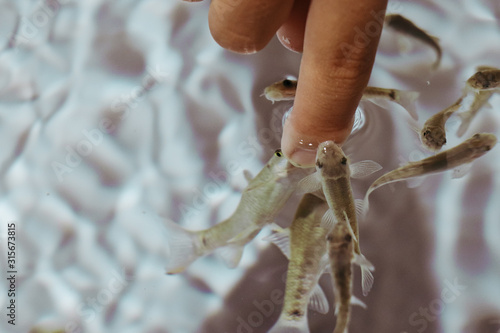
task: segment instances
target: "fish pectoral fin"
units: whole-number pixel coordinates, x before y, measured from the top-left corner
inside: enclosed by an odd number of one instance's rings
[[[358,217],[358,219],[362,217],[364,214],[364,200],[362,199],[356,199],[354,200],[356,216]]]
[[[334,226],[336,220],[332,210],[330,209],[328,209],[323,216],[321,222],[320,226],[327,230],[331,230]]]
[[[356,305],[361,307],[365,309],[367,308],[366,304],[358,298],[356,296],[352,295],[350,301],[351,305]]]
[[[277,231],[276,232],[263,238],[264,241],[268,241],[276,245],[287,258],[290,259],[290,229],[288,228],[284,229],[277,225],[277,224],[273,224],[281,229],[279,230],[273,228],[273,231]]]
[[[468,164],[464,164],[453,169],[452,178],[454,178],[452,179],[461,178],[467,174],[470,170],[472,166],[472,163],[466,163]]]
[[[319,284],[316,284],[311,294],[311,296],[309,300],[309,308],[313,310],[322,314],[326,314],[329,310],[329,306],[328,301],[322,289]]]
[[[244,245],[236,244],[229,244],[229,245],[219,248],[213,252],[226,264],[227,268],[235,268],[239,263],[241,259],[243,253]]]
[[[243,169],[243,174],[247,182],[250,183],[253,178],[253,177],[250,171],[246,169],[244,171]]]
[[[373,285],[374,279],[373,275],[370,271],[374,271],[374,267],[361,253],[360,255],[356,254],[354,256],[354,263],[358,264],[360,266],[362,275],[362,286],[363,296],[367,296]]]
[[[351,172],[351,178],[362,178],[370,175],[373,173],[382,169],[381,165],[371,160],[366,160],[362,161],[351,164],[350,168]]]
[[[305,177],[299,181],[297,186],[298,190],[299,190],[305,193],[310,193],[315,192],[321,189],[322,188],[320,174],[317,172],[314,173]]]

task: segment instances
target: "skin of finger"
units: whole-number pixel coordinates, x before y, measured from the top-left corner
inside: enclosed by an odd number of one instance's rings
[[[277,31],[277,36],[282,45],[292,51],[301,53],[303,50],[304,37],[306,21],[310,3],[310,0],[296,0],[294,4],[289,16],[283,24]]]
[[[376,18],[376,14],[384,16],[388,0],[370,0],[362,1],[340,0],[312,0],[309,10],[305,31],[304,50],[299,74],[300,78],[293,110],[284,129],[284,136],[293,133],[294,138],[288,137],[287,141],[300,139],[296,137],[303,135],[305,139],[316,145],[322,141],[333,140],[341,145],[347,138],[353,125],[353,117],[363,91],[369,80],[383,24]],[[292,156],[297,145],[281,145],[287,158]],[[377,34],[370,30],[370,37],[366,33],[367,27],[374,28],[377,24],[380,28]],[[352,46],[352,52],[346,57],[345,46]],[[362,33],[368,38],[363,38]]]
[[[216,42],[223,47],[229,50],[240,53],[254,53],[264,48],[289,15],[293,5],[293,0],[213,0],[210,5],[209,12],[209,27],[212,35]]]

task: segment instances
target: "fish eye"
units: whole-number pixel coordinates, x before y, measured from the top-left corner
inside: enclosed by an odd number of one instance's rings
[[[281,152],[281,149],[277,149],[274,154],[276,155],[274,156],[281,157],[283,156],[282,150]]]
[[[292,87],[292,85],[293,85],[291,80],[287,79],[285,79],[284,81],[283,79],[283,83],[282,81],[283,86],[287,88]]]
[[[346,240],[344,241],[350,242],[352,240],[352,236],[349,234],[347,234],[344,239]]]
[[[323,163],[321,163],[318,159],[316,162],[316,166],[320,169],[323,167]]]
[[[341,162],[342,165],[346,165],[347,161],[346,157],[342,157]]]
[[[491,150],[491,147],[488,145],[485,146],[485,151],[487,151]]]

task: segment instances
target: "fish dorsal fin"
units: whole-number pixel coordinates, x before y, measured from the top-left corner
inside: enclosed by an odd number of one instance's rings
[[[316,172],[312,174],[305,177],[299,181],[298,185],[298,189],[303,192],[306,193],[312,193],[317,191],[321,189],[322,187],[321,182],[321,178],[320,173]]]
[[[379,164],[371,160],[366,160],[358,162],[357,162],[350,165],[351,174],[351,178],[362,178],[368,176],[377,171],[381,170],[382,168]]]
[[[217,249],[213,252],[224,262],[228,268],[235,268],[239,263],[243,254],[243,250],[244,246],[239,244],[230,244],[228,245]]]
[[[247,182],[250,183],[253,178],[253,177],[249,170],[245,169],[244,171],[243,169],[243,174]]]
[[[355,210],[357,217],[362,217],[364,214],[364,203],[363,199],[355,199],[354,202],[355,206]]]
[[[367,296],[373,285],[374,279],[373,274],[370,272],[374,270],[374,266],[361,254],[362,255],[355,254],[354,257],[354,263],[358,264],[360,266],[362,275],[362,286],[363,296]]]
[[[365,309],[367,308],[366,304],[358,298],[356,296],[352,295],[351,298],[351,302],[350,300],[351,305],[356,305],[361,307]]]
[[[470,170],[472,166],[472,163],[468,163],[459,166],[454,169],[453,168],[452,178],[455,179],[457,178],[461,178],[467,174]]]
[[[329,306],[328,301],[322,289],[319,284],[316,284],[312,291],[311,296],[309,300],[309,308],[313,310],[322,314],[326,314],[329,310]]]
[[[327,230],[331,230],[333,227],[335,223],[335,217],[332,210],[330,209],[328,209],[323,216],[321,222],[320,226]]]
[[[290,259],[290,228],[283,229],[278,225],[273,223],[272,228],[275,232],[263,238],[264,241],[268,241],[276,245],[287,258]]]

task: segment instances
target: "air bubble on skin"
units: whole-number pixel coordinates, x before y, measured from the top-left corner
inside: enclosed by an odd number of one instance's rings
[[[355,114],[354,123],[351,131],[351,135],[355,133],[361,129],[365,124],[365,118],[364,111],[360,108],[358,107],[356,110]]]

